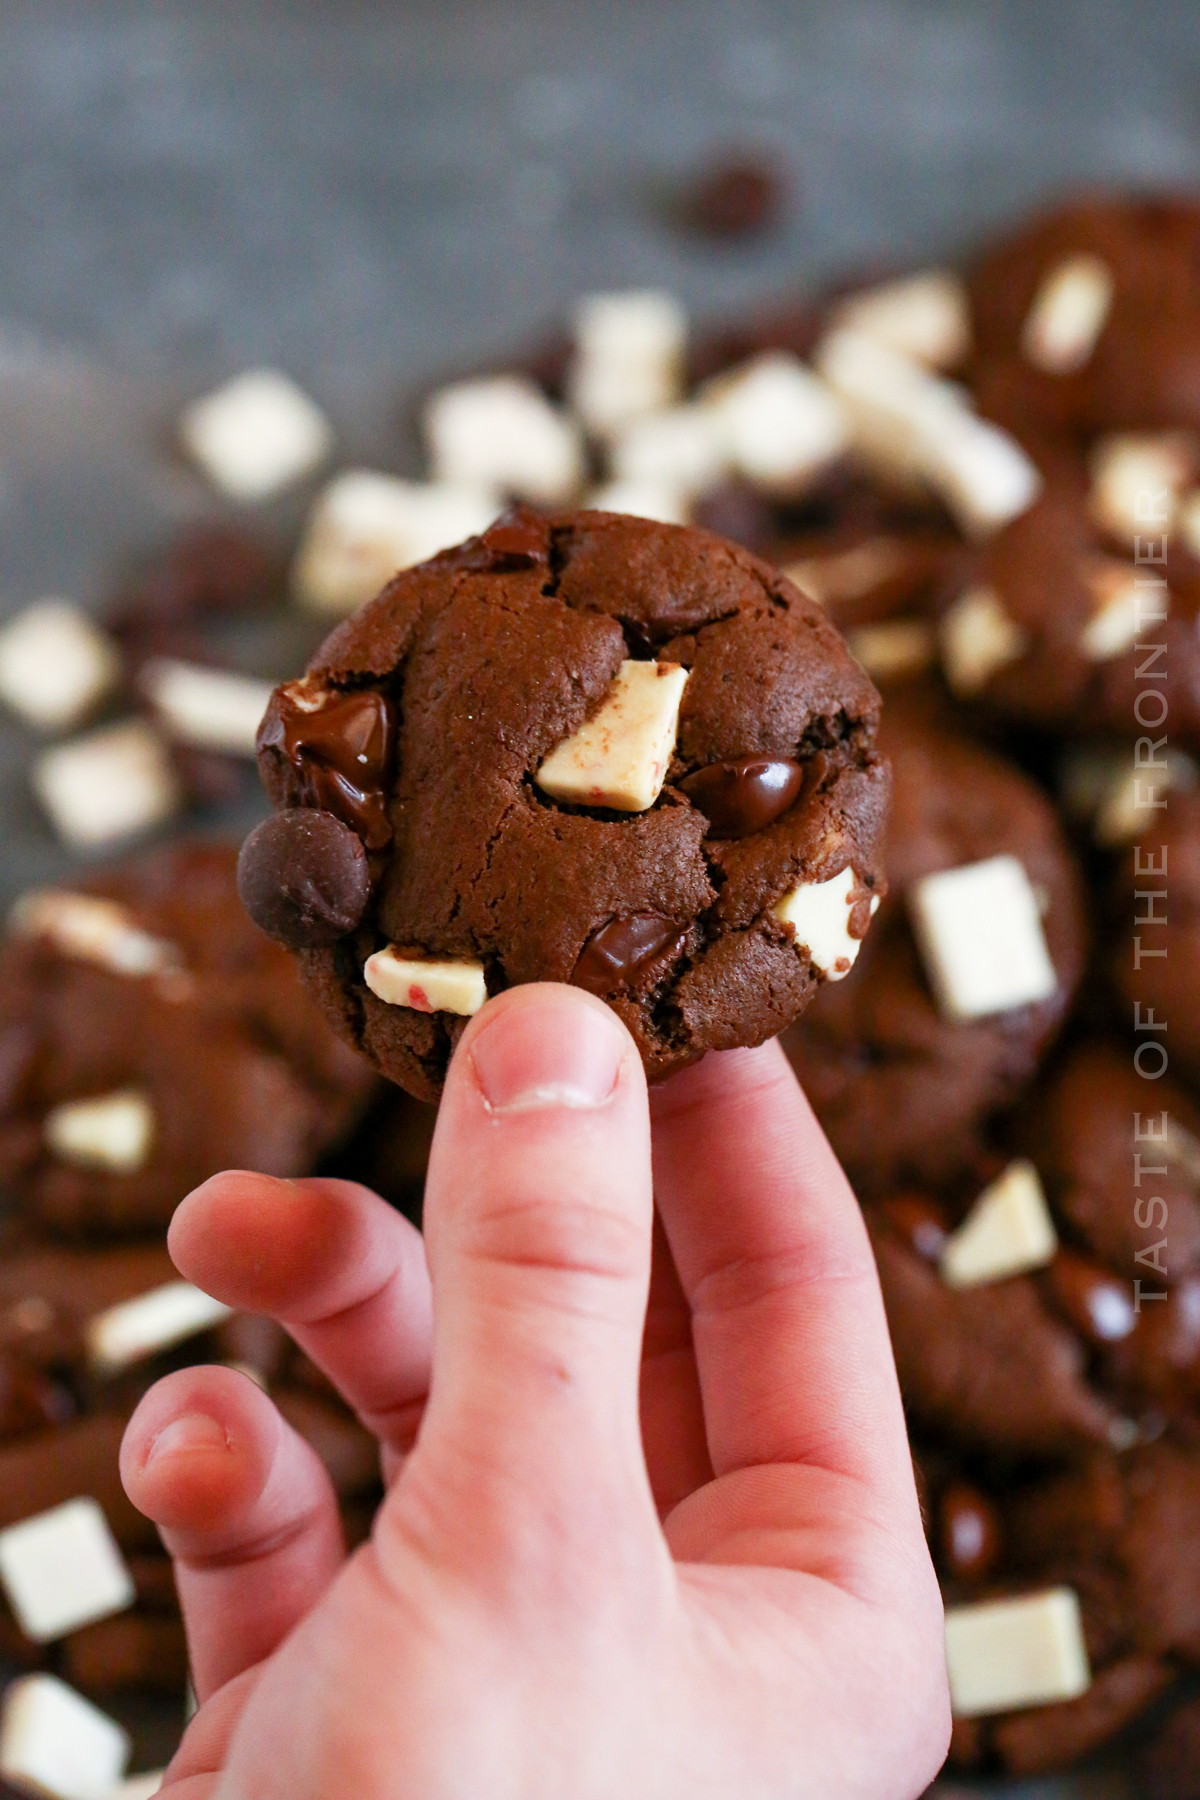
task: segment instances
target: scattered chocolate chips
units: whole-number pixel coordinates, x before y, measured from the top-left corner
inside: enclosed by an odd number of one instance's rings
[[[954,1482],[945,1489],[940,1501],[938,1540],[941,1563],[947,1574],[966,1580],[978,1581],[988,1577],[999,1561],[1002,1537],[999,1515],[991,1501],[976,1488],[965,1482]]]
[[[804,770],[795,760],[757,756],[709,765],[679,783],[681,790],[710,821],[709,836],[715,839],[738,839],[757,832],[773,822],[793,804],[804,783]]]
[[[631,984],[658,960],[666,961],[678,954],[686,939],[686,933],[677,922],[648,911],[613,920],[595,932],[585,945],[571,976],[572,983],[601,998],[607,998]]]
[[[687,219],[693,229],[707,236],[724,239],[744,238],[762,233],[777,224],[782,214],[786,196],[784,183],[777,168],[761,158],[730,158],[715,164],[702,174],[693,187],[685,209]]]
[[[370,875],[366,852],[358,835],[332,813],[303,807],[287,809],[271,816],[247,837],[238,859],[237,884],[242,903],[255,923],[269,936],[293,949],[327,946],[358,926],[369,899]]]
[[[1120,1341],[1132,1333],[1137,1322],[1130,1285],[1090,1259],[1066,1249],[1060,1249],[1046,1270],[1044,1279],[1051,1299],[1057,1310],[1092,1344],[1105,1344]]]
[[[315,704],[297,697],[295,686],[279,690],[260,735],[260,747],[275,748],[288,760],[297,779],[292,784],[291,802],[334,814],[355,831],[369,850],[381,848],[392,836],[384,792],[390,768],[395,732],[394,710],[383,696],[369,689],[344,693],[332,689]]]

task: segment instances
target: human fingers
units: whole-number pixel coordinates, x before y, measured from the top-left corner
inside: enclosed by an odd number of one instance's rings
[[[660,1218],[656,1215],[653,1234],[651,1279],[643,1344],[640,1399],[643,1445],[654,1499],[661,1516],[713,1477],[692,1337],[690,1308],[680,1282]]]
[[[355,1183],[324,1178],[291,1181],[237,1171],[214,1176],[186,1198],[175,1213],[167,1242],[179,1270],[205,1291],[241,1309],[273,1315],[332,1380],[369,1430],[395,1453],[410,1449],[428,1390],[432,1330],[430,1286],[423,1241],[415,1227],[373,1193]]]
[[[282,1418],[264,1393],[243,1373],[220,1367],[194,1367],[164,1377],[143,1398],[127,1427],[121,1451],[121,1476],[131,1501],[156,1523],[174,1561],[195,1693],[202,1702],[233,1678],[262,1661],[320,1599],[344,1561],[345,1551],[335,1492],[315,1452]]]

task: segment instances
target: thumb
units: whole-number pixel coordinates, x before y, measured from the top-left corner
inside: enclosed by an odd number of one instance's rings
[[[635,1494],[654,1517],[640,1438],[637,1388],[649,1277],[652,1210],[649,1116],[644,1076],[635,1044],[614,1013],[596,999],[568,986],[527,984],[490,1002],[470,1024],[450,1066],[430,1160],[424,1217],[434,1297],[433,1374],[430,1399],[413,1463],[436,1475],[442,1498],[506,1529],[553,1517],[559,1542],[564,1528]]]

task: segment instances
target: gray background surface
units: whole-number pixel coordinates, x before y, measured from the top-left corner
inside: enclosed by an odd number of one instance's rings
[[[0,0],[0,613],[54,588],[96,603],[119,551],[206,504],[202,489],[165,450],[177,398],[249,362],[274,361],[294,372],[335,414],[345,456],[409,465],[405,398],[433,375],[526,341],[581,289],[634,283],[672,286],[704,317],[795,290],[845,268],[946,254],[1037,198],[1083,182],[1182,183],[1200,178],[1200,8],[1194,0],[890,3],[879,0],[663,0],[551,5],[544,0],[223,4],[218,0]],[[663,196],[715,146],[764,147],[791,172],[795,201],[780,232],[750,247],[720,248],[684,236],[664,219]],[[69,866],[25,793],[28,736],[0,722],[0,897]],[[302,646],[285,632],[244,649],[264,674],[290,673]],[[1021,1792],[1120,1797],[1132,1791],[1117,1774]]]

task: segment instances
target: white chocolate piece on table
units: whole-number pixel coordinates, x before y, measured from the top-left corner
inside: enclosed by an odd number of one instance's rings
[[[832,606],[859,598],[900,571],[907,561],[908,553],[901,543],[885,536],[865,540],[847,549],[788,565],[783,573],[822,606]]]
[[[649,290],[592,294],[581,299],[575,314],[575,353],[567,376],[568,398],[589,431],[600,437],[609,437],[640,416],[673,406],[683,392],[688,317],[680,302],[669,293]]]
[[[907,897],[914,931],[934,996],[944,1017],[957,1021],[972,1020],[1042,1001],[1054,994],[1058,984],[1041,925],[1037,897],[1022,863],[1012,855],[1002,855],[925,876],[912,884]]]
[[[1110,312],[1115,287],[1110,265],[1091,253],[1079,253],[1068,256],[1049,271],[1038,288],[1022,326],[1019,346],[1026,360],[1041,371],[1054,375],[1066,375],[1080,371],[1089,361]]]
[[[483,531],[502,509],[502,495],[493,487],[445,482],[412,482],[367,470],[350,470],[336,477],[314,502],[292,570],[292,588],[301,604],[318,615],[345,616],[372,598],[393,575]]]
[[[861,331],[835,328],[816,348],[815,367],[846,405],[850,417],[852,446],[885,477],[907,486],[921,481],[940,495],[966,533],[985,536],[1028,508],[1043,485],[1035,465],[1012,436],[970,411],[960,390]]]
[[[935,637],[932,625],[924,619],[896,619],[862,626],[847,632],[847,644],[856,659],[873,680],[884,680],[918,672],[932,665],[935,652]]]
[[[652,661],[623,661],[598,711],[546,757],[536,773],[537,785],[552,798],[567,802],[608,807],[623,812],[641,812],[653,805],[661,791],[674,747],[680,707],[689,672],[678,665]]]
[[[951,270],[932,268],[849,295],[835,306],[834,323],[861,331],[915,361],[936,369],[953,367],[964,360],[971,347],[972,334],[969,297],[961,277]]]
[[[16,936],[45,938],[59,953],[129,977],[174,973],[182,967],[181,953],[173,943],[142,930],[130,910],[114,900],[68,890],[50,888],[31,890],[17,898],[8,916],[8,930]]]
[[[248,370],[186,407],[178,426],[184,446],[213,484],[235,499],[254,502],[273,495],[314,470],[331,454],[334,431],[317,404],[285,374],[270,368]]]
[[[583,481],[585,467],[582,437],[578,424],[558,408],[525,375],[499,375],[457,382],[435,392],[426,403],[422,420],[435,481],[469,487],[484,487],[546,505],[559,505],[571,499]]]
[[[25,1792],[55,1800],[103,1800],[123,1774],[131,1748],[129,1736],[120,1725],[55,1676],[39,1673],[18,1678],[7,1687],[0,1712],[0,1776]]]
[[[148,721],[132,720],[106,727],[43,751],[33,766],[31,780],[37,796],[60,836],[69,843],[85,847],[110,842],[162,824],[181,804],[181,790],[161,734]]]
[[[730,463],[749,483],[768,494],[781,497],[796,496],[850,445],[850,426],[845,407],[824,381],[792,354],[774,350],[712,381],[705,392],[724,434]]]
[[[949,1287],[963,1288],[987,1284],[1048,1264],[1057,1252],[1058,1241],[1038,1172],[1030,1161],[1017,1158],[979,1194],[966,1218],[947,1239],[940,1258],[940,1274]]]
[[[861,949],[862,939],[852,936],[849,929],[853,907],[861,896],[853,868],[849,866],[828,881],[802,883],[783,896],[772,909],[776,917],[793,928],[797,947],[806,949],[813,965],[831,981],[838,981],[849,973]],[[878,896],[872,896],[869,912],[873,915],[879,904]]]
[[[1091,516],[1104,531],[1132,547],[1136,538],[1157,538],[1172,527],[1178,514],[1181,497],[1197,473],[1197,445],[1191,434],[1184,432],[1116,433],[1100,438],[1089,458],[1091,481],[1088,503]]]
[[[584,502],[585,509],[615,513],[673,524],[687,524],[691,511],[688,497],[683,489],[661,480],[627,478],[614,480],[592,490]]]
[[[153,1109],[147,1097],[137,1090],[125,1089],[94,1097],[61,1103],[48,1111],[43,1122],[43,1136],[48,1149],[57,1159],[74,1166],[120,1174],[134,1173],[145,1164],[153,1141],[155,1125]]]
[[[233,755],[254,756],[256,734],[271,695],[273,684],[246,675],[171,658],[148,659],[139,673],[138,684],[172,738],[193,747]]]
[[[962,1719],[1074,1699],[1089,1689],[1091,1677],[1078,1598],[1071,1588],[1059,1587],[1024,1596],[991,1600],[947,1608],[945,1624],[947,1661],[953,1714]]]
[[[713,409],[698,403],[649,414],[631,421],[612,443],[609,460],[611,477],[615,482],[648,483],[665,486],[693,499],[713,490],[728,472],[729,457],[720,418]]]
[[[0,1580],[22,1632],[35,1643],[49,1643],[88,1624],[128,1609],[136,1600],[136,1588],[100,1506],[91,1497],[77,1497],[0,1531]]]
[[[233,1309],[184,1280],[172,1281],[118,1303],[91,1317],[86,1326],[85,1339],[89,1365],[94,1374],[108,1377],[216,1326],[232,1315]]]
[[[31,724],[48,732],[74,728],[116,684],[121,674],[121,658],[115,643],[83,610],[63,599],[47,598],[34,603],[0,630],[0,698]]]
[[[1091,661],[1106,661],[1130,648],[1136,640],[1140,629],[1137,608],[1138,587],[1134,565],[1111,557],[1097,556],[1088,560],[1082,571],[1082,577],[1092,596],[1095,609],[1079,637],[1080,652]],[[1155,596],[1158,605],[1156,622],[1160,622],[1167,602],[1166,588]]]
[[[1024,628],[1009,614],[997,592],[990,587],[978,586],[966,590],[945,613],[939,628],[942,665],[948,684],[957,697],[967,698],[981,691],[996,672],[1023,657],[1030,644]]]
[[[471,1016],[482,1007],[487,997],[484,967],[481,963],[464,960],[402,957],[391,945],[369,957],[364,966],[364,980],[370,991],[386,1004],[408,1007],[423,1012],[447,1011],[462,1016]]]

